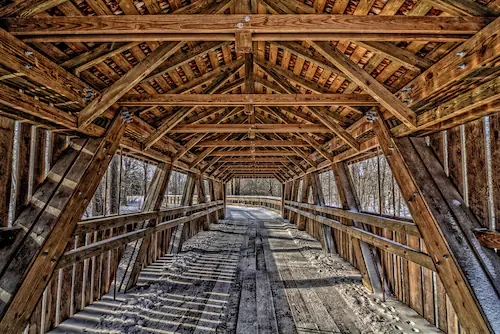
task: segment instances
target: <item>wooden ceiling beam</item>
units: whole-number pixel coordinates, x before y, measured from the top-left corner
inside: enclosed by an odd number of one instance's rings
[[[222,157],[216,157],[209,161],[201,170],[200,168],[200,173],[204,173],[205,172],[210,168],[216,164],[221,158]]]
[[[217,148],[207,148],[202,152],[201,152],[189,166],[191,168],[193,168],[201,162],[215,150]],[[229,134],[222,137],[221,140],[225,140],[229,138],[231,134]]]
[[[418,108],[420,102],[432,94],[442,89],[450,84],[466,77],[484,65],[494,60],[500,53],[500,26],[500,18],[497,18],[478,33],[454,49],[419,76],[403,87],[400,91],[409,91],[406,95],[411,101],[408,106],[414,106]]]
[[[274,92],[281,94],[285,94],[287,93],[284,89],[279,86],[275,84],[270,81],[258,76],[255,76],[254,79],[255,83],[259,84],[266,88],[267,89],[269,89]]]
[[[108,52],[105,53],[96,57],[92,57],[96,53],[91,52],[95,50],[91,50],[89,55],[85,55],[89,58],[90,56],[91,58],[87,61],[79,65],[74,69],[74,73],[79,76],[80,73],[96,65],[105,61],[105,60],[120,54],[140,44],[140,42],[131,42],[120,46],[120,45],[112,50],[108,48]]]
[[[244,86],[245,84],[245,78],[240,78],[238,79],[233,81],[220,88],[220,89],[213,93],[216,94],[226,94],[231,92],[236,89]]]
[[[221,14],[225,12],[234,2],[231,0],[213,1],[215,0],[200,0],[190,3],[192,4],[177,9],[170,14],[198,14],[202,13],[209,14],[207,13],[216,14]]]
[[[245,171],[249,170],[250,171],[256,170],[254,171],[280,171],[282,166],[270,167],[263,167],[245,166],[238,166],[234,167],[232,166],[229,168],[233,171],[241,170]]]
[[[199,163],[212,153],[215,149],[216,148],[207,148],[202,152],[201,152],[189,166],[192,168],[199,164]]]
[[[170,131],[172,133],[248,133],[249,129],[258,133],[331,133],[330,129],[323,125],[317,124],[239,124],[179,124]]]
[[[203,34],[234,33],[248,30],[251,34],[264,33],[278,34],[301,33],[309,34],[318,33],[326,33],[385,34],[389,33],[404,34],[475,34],[493,19],[481,17],[416,16],[381,16],[373,15],[361,16],[316,14],[271,15],[259,14],[236,14],[226,15],[200,14],[195,17],[190,15],[151,15],[97,16],[74,17],[66,16],[53,16],[30,18],[5,18],[1,20],[2,25],[10,32],[15,35],[27,35],[122,34],[120,35],[151,33],[176,34],[200,34],[197,40],[203,40]]]
[[[292,147],[292,150],[297,153],[298,157],[299,156],[310,165],[314,168],[318,167],[317,166],[317,163],[311,159],[308,155],[303,152],[300,148]]]
[[[330,41],[334,40],[353,41],[380,41],[403,42],[430,42],[453,43],[467,41],[474,33],[466,33],[462,34],[448,33],[423,34],[418,33],[312,33],[291,33],[287,34],[275,33],[256,33],[252,34],[252,42],[267,42],[271,41],[278,42],[294,42],[301,41],[306,42],[310,40],[319,41]],[[77,43],[81,42],[92,43],[135,42],[153,42],[192,41],[196,42],[203,41],[235,41],[235,34],[229,33],[215,33],[211,34],[207,33],[203,34],[196,33],[190,34],[173,34],[158,32],[160,33],[113,34],[78,34],[56,35],[52,34],[42,35],[19,35],[20,39],[28,43]]]
[[[258,163],[263,162],[261,163],[274,162],[286,162],[290,161],[286,158],[278,158],[280,157],[274,158],[267,157],[265,158],[224,158],[218,161],[221,161],[219,162],[234,163],[254,163],[252,162]]]
[[[388,42],[368,41],[365,42],[359,41],[356,44],[367,49],[381,54],[388,59],[397,63],[399,63],[404,67],[412,71],[420,72],[430,67],[434,64],[431,60],[419,56],[407,50],[401,48],[395,45]]]
[[[173,158],[174,162],[178,160],[182,157],[188,152],[205,137],[206,133],[202,133],[195,135],[177,152]],[[215,121],[215,123],[216,127],[218,125],[226,119],[227,115],[221,114]],[[237,109],[236,107],[230,114],[235,112]],[[223,140],[229,137],[224,135]],[[216,88],[216,86],[214,86],[208,89]]]
[[[290,81],[315,93],[320,94],[329,94],[333,92],[323,87],[316,83],[308,80],[298,75],[293,72],[283,68],[269,61],[263,60],[256,60],[256,62],[261,68],[266,69],[271,69],[279,75],[284,77]]]
[[[377,106],[379,103],[368,94],[273,94],[181,94],[129,94],[120,99],[118,104],[122,106],[205,106],[238,106],[245,105],[268,106],[301,106],[305,105],[310,106],[340,105],[361,106]]]
[[[176,161],[183,157],[190,149],[194,147],[197,143],[203,139],[206,134],[202,133],[195,136],[188,141],[176,154],[171,160]]]
[[[160,65],[173,54],[181,48],[184,43],[182,42],[172,42],[163,44],[155,50],[109,87],[105,91],[86,106],[79,114],[79,128],[84,128],[88,125],[110,107],[119,99],[129,91],[152,71]]]
[[[294,156],[298,155],[296,153],[292,151],[274,150],[246,150],[242,151],[221,151],[213,152],[209,155],[214,156],[224,156],[222,157],[231,156],[257,156],[255,157],[262,156]]]
[[[299,140],[244,140],[240,141],[232,140],[221,141],[217,140],[205,140],[196,145],[198,147],[269,147],[273,146],[282,147],[306,147],[310,145],[307,142]]]
[[[336,48],[325,42],[310,42],[315,49],[342,71],[353,81],[359,86],[369,93],[385,108],[392,114],[403,122],[407,126],[410,128],[415,128],[416,124],[416,113],[395,96],[373,77],[348,58]]]

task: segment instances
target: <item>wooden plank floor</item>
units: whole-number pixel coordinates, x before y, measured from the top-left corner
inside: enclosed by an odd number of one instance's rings
[[[263,209],[235,207],[228,207],[227,220],[211,226],[211,230],[202,232],[186,242],[181,253],[175,256],[166,256],[142,271],[138,288],[126,294],[120,294],[114,301],[112,295],[108,295],[88,307],[60,325],[53,333],[284,333],[392,333],[437,332],[412,310],[395,301],[382,302],[371,297],[363,288],[357,271],[340,258],[322,253],[320,243],[286,223],[274,213]],[[322,270],[325,258],[330,269]]]

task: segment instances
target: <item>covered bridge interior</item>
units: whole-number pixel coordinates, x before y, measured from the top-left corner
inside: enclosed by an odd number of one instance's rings
[[[389,332],[500,333],[500,233],[500,103],[500,0],[0,0],[0,275],[0,333],[91,332],[166,333],[314,333]],[[390,323],[384,328],[363,321],[372,317],[348,309],[381,301],[398,305]],[[269,182],[268,192],[256,193],[244,189],[248,182]],[[187,270],[182,261],[193,253],[197,268]],[[190,270],[197,273],[199,281],[185,283]],[[98,321],[88,328],[78,323],[94,318]],[[354,292],[368,296],[362,301],[350,298]],[[105,308],[113,310],[112,315],[101,315]],[[327,277],[333,267],[337,278]]]

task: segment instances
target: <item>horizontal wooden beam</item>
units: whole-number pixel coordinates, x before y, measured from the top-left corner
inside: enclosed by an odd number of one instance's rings
[[[231,177],[228,179],[237,178],[276,178],[275,174],[269,173],[270,174],[257,175],[249,173],[250,174],[234,174],[230,173]]]
[[[240,163],[248,163],[257,162],[255,163],[261,162],[265,162],[263,163],[270,162],[286,162],[290,161],[286,158],[225,158],[218,161],[222,162],[226,162],[233,163],[231,162]]]
[[[237,172],[235,171],[251,173],[256,172],[280,172],[283,170],[277,167],[271,168],[259,168],[245,167],[233,167],[231,166],[228,170],[232,172]]]
[[[294,206],[302,209],[306,209],[341,217],[361,222],[373,226],[381,228],[386,228],[399,233],[408,234],[419,237],[421,237],[417,227],[414,223],[394,218],[390,218],[378,215],[359,212],[344,209],[325,206],[321,206],[287,200],[286,204]]]
[[[158,232],[168,229],[197,218],[203,217],[212,212],[222,209],[222,205],[214,207],[186,216],[163,222],[153,227],[145,228],[140,229],[113,237],[68,251],[62,256],[56,268],[61,269],[84,260],[103,253],[109,250],[117,248],[132,241],[140,239],[152,234]]]
[[[207,15],[201,14],[196,16],[188,15],[165,15],[87,16],[78,17],[60,16],[53,16],[30,18],[12,18],[2,19],[0,23],[10,32],[16,35],[28,35],[121,34],[159,33],[170,34],[200,34],[199,40],[203,40],[203,34],[209,34],[228,33],[233,34],[245,31],[253,33],[277,33],[281,34],[294,33],[353,33],[380,34],[393,33],[402,34],[406,33],[415,34],[474,34],[490,22],[493,18],[477,17],[417,16],[380,16],[374,15],[364,16],[315,14],[275,15],[264,15],[260,14],[248,15],[241,14],[225,15]]]
[[[124,106],[239,106],[243,105],[266,106],[301,106],[305,105],[312,106],[375,106],[379,104],[374,98],[367,94],[283,94],[181,94],[135,94],[125,96],[118,101],[119,105]]]
[[[242,141],[232,140],[223,141],[217,140],[205,140],[196,145],[198,147],[270,147],[274,146],[279,147],[306,147],[310,145],[307,142],[299,140],[240,140]]]
[[[424,34],[418,33],[310,33],[290,33],[286,34],[278,33],[255,33],[251,35],[252,41],[256,42],[261,41],[287,42],[308,41],[310,40],[319,41],[346,40],[351,41],[373,41],[410,42],[414,41],[421,42],[463,42],[470,38],[473,34],[456,34],[452,33],[430,34]],[[183,41],[220,41],[235,41],[235,34],[230,33],[198,34],[200,33],[187,34],[151,33],[137,33],[135,34],[78,34],[56,35],[51,34],[47,35],[23,35],[17,36],[23,41],[29,43],[86,42],[101,43],[124,42],[160,42]]]
[[[205,203],[190,206],[186,206],[171,208],[164,210],[124,214],[115,216],[92,218],[83,220],[78,223],[74,235],[80,235],[93,232],[105,230],[107,229],[120,227],[152,219],[158,219],[182,213],[186,214],[192,211],[204,209],[217,205],[221,205],[223,201],[213,201]]]
[[[223,151],[213,152],[209,155],[216,156],[225,156],[223,157],[232,156],[294,156],[298,155],[295,152],[291,151],[269,150],[246,150],[244,151]]]
[[[306,211],[300,210],[291,206],[286,206],[287,209],[301,215],[338,230],[346,233],[353,237],[372,245],[383,250],[399,256],[409,261],[413,262],[433,271],[436,271],[432,258],[428,255],[422,252],[413,249],[407,246],[358,228],[350,226],[344,225],[336,220],[314,214]]]
[[[258,175],[265,174],[272,174],[275,172],[280,172],[276,170],[272,171],[265,171],[267,170],[262,171],[246,170],[235,170],[229,169],[229,173],[230,172],[236,175],[243,174],[254,174]]]
[[[172,129],[170,133],[211,133],[215,132],[220,133],[248,133],[250,129],[256,133],[331,133],[330,129],[323,125],[315,124],[181,124]]]

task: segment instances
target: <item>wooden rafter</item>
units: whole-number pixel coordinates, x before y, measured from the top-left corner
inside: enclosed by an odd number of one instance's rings
[[[182,42],[172,42],[163,44],[142,61],[133,68],[111,86],[107,88],[104,92],[85,107],[79,114],[79,128],[84,128],[111,106],[145,77],[161,64],[185,44]]]
[[[333,47],[328,43],[324,42],[311,42],[315,49],[342,71],[361,87],[368,92],[382,105],[407,126],[413,129],[416,125],[416,115],[414,111],[410,109],[375,79],[345,56],[337,49]]]

